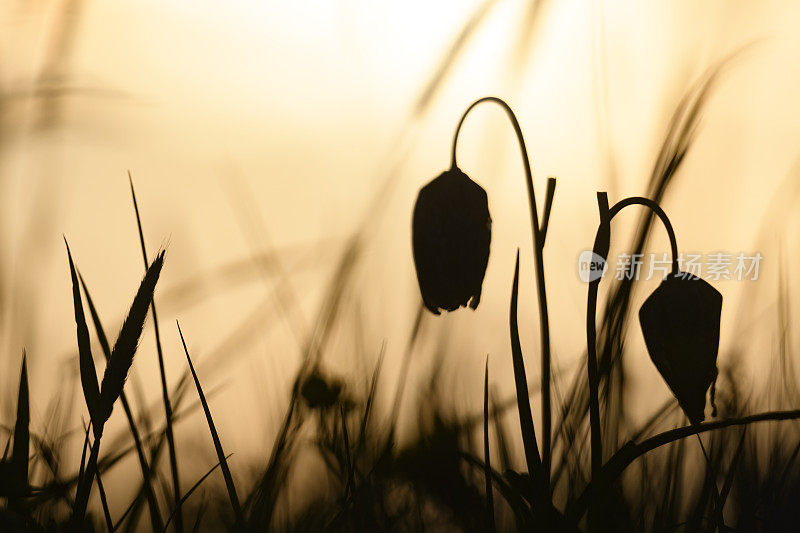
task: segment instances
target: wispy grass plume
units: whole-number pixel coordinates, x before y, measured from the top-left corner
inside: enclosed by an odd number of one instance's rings
[[[138,290],[112,350],[110,358],[105,370],[101,385],[100,400],[101,413],[104,421],[110,416],[114,403],[121,394],[138,345],[148,311],[154,295],[155,287],[160,275],[164,259],[163,249],[150,266]]]

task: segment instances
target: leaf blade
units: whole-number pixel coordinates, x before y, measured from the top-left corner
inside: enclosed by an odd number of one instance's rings
[[[79,365],[81,382],[85,400],[95,433],[102,433],[102,424],[100,420],[100,394],[95,367],[91,351],[91,345],[87,326],[75,267],[69,246],[65,238],[65,243],[68,255],[71,276],[76,330],[79,353]]]
[[[222,472],[238,526],[243,526],[243,519],[241,507],[231,473],[216,429],[213,420],[210,410],[197,375],[190,357],[186,343],[179,324],[177,324],[178,329],[181,340],[187,359],[207,421]]]
[[[529,399],[529,395],[519,334],[517,319],[518,287],[519,283],[519,250],[517,255],[510,307],[510,328],[511,346],[517,401],[525,454],[530,475],[535,479],[541,466],[541,459],[539,454]]]

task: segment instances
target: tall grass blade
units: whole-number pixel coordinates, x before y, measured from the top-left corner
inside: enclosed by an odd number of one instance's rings
[[[84,441],[82,447],[82,451],[79,470],[77,477],[77,483],[80,487],[80,485],[85,474],[86,466],[86,457],[87,451],[89,444],[89,434],[90,426],[83,425],[85,426],[85,436]]]
[[[530,405],[528,389],[520,340],[517,319],[518,289],[519,281],[519,252],[518,250],[516,261],[510,308],[510,326],[511,348],[515,381],[518,411],[520,420],[524,450],[529,473],[532,479],[538,479],[541,467],[541,460],[538,448]]]
[[[83,308],[78,279],[68,243],[64,238],[67,249],[72,283],[72,287],[79,354],[79,363],[81,382],[85,400],[96,436],[102,431],[102,426],[100,412],[100,395],[96,371],[91,351],[91,345]]]
[[[99,471],[96,474],[98,487],[98,491],[100,496],[101,504],[108,531],[111,532],[114,528],[113,520],[112,520],[108,504],[106,491],[102,482],[101,475]]]
[[[30,431],[29,427],[30,421],[29,392],[26,355],[23,350],[23,359],[19,386],[17,406],[17,415],[14,430],[14,438],[12,452],[12,460],[17,478],[16,483],[20,489],[27,492],[28,482],[28,463],[29,453]]]
[[[160,333],[155,301],[153,300],[150,304],[152,310],[154,331],[162,391],[162,398],[164,407],[166,424],[166,437],[170,462],[170,468],[172,477],[173,497],[176,506],[180,498],[180,484],[172,421],[172,407],[168,391]],[[149,267],[141,220],[131,174],[128,172],[130,186],[144,265],[145,269]],[[175,528],[179,533],[183,531],[183,518],[180,508],[175,518]]]
[[[13,432],[13,445],[10,458],[8,458],[9,446],[11,446],[11,438],[6,442],[6,446],[0,461],[0,498],[7,499],[9,508],[15,508],[17,498],[24,496],[29,492],[28,480],[30,436],[30,415],[26,355],[23,349],[23,356],[18,393],[16,421]],[[2,511],[0,511],[0,518],[2,518]],[[4,425],[2,429],[7,429]]]
[[[216,429],[213,420],[210,410],[192,362],[189,353],[186,343],[179,324],[177,324],[178,329],[181,340],[194,381],[206,418],[226,485],[229,497],[235,516],[237,528],[241,528],[244,524],[242,511],[232,476]]]

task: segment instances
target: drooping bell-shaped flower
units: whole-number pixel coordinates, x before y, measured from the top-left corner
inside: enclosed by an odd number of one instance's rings
[[[639,317],[648,352],[653,362],[692,423],[703,422],[707,391],[717,377],[716,361],[719,343],[722,295],[706,281],[685,272],[678,272],[667,276],[641,307]]]
[[[413,250],[417,276],[424,304],[432,313],[439,314],[441,310],[452,311],[468,304],[474,310],[480,302],[482,285],[488,261],[491,236],[491,220],[489,212],[487,194],[483,188],[454,166],[431,181],[420,190],[414,210],[412,228]]]

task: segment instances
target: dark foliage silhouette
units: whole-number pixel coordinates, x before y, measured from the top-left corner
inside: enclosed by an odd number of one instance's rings
[[[733,520],[740,530],[794,531],[800,518],[795,502],[800,490],[800,447],[796,424],[800,410],[769,410],[747,397],[731,368],[716,370],[722,295],[707,283],[678,270],[676,237],[659,201],[691,141],[667,142],[657,165],[667,162],[651,198],[629,197],[609,208],[606,193],[598,193],[600,220],[593,251],[604,259],[609,255],[612,218],[628,205],[649,208],[632,247],[640,253],[656,215],[667,229],[672,253],[672,271],[639,309],[642,332],[651,359],[674,396],[638,427],[626,420],[619,400],[623,395],[621,356],[628,308],[633,308],[630,280],[614,285],[604,306],[598,306],[599,278],[589,282],[586,314],[587,354],[567,391],[551,385],[549,327],[542,260],[556,180],[548,179],[542,217],[538,215],[531,171],[520,125],[507,103],[488,96],[470,105],[457,126],[451,168],[420,190],[411,232],[422,301],[406,343],[406,356],[387,417],[378,416],[383,347],[366,382],[334,376],[321,360],[353,286],[347,282],[362,247],[359,233],[348,243],[304,351],[281,427],[262,464],[236,464],[224,449],[209,404],[215,389],[204,389],[199,378],[208,372],[190,354],[179,327],[174,340],[187,356],[185,370],[170,389],[164,371],[161,337],[155,336],[163,396],[156,409],[129,404],[124,389],[148,313],[158,328],[153,299],[165,256],[162,251],[148,264],[139,212],[135,206],[146,273],[112,349],[92,299],[68,249],[77,340],[74,358],[89,418],[72,436],[83,439],[82,456],[74,471],[63,468],[62,430],[55,439],[38,434],[31,422],[25,355],[18,386],[16,419],[0,463],[0,530],[137,530],[146,511],[153,531],[213,530],[288,531],[668,531],[729,531]],[[455,165],[456,140],[467,113],[482,101],[501,105],[512,122],[522,152],[529,203],[541,338],[541,384],[529,384],[520,330],[529,326],[519,321],[520,279],[526,271],[517,251],[508,311],[509,343],[501,354],[513,366],[515,395],[502,399],[492,392],[486,359],[481,413],[454,415],[443,407],[438,359],[414,417],[411,435],[398,439],[398,412],[413,351],[440,323],[427,315],[479,304],[492,235],[487,193]],[[210,459],[189,487],[178,484],[179,453],[163,459],[172,442],[172,425],[199,411],[210,436]],[[132,501],[118,514],[119,497],[104,477],[135,454],[138,464]],[[308,497],[290,502],[292,474],[306,467],[309,450],[320,459]],[[793,408],[800,397],[783,343],[781,366],[775,371],[782,395]],[[98,382],[83,297],[106,361],[102,382]],[[129,425],[122,436],[102,433],[118,398]],[[703,421],[709,386],[713,406],[717,379],[720,385],[712,421]],[[698,116],[700,103],[683,104],[677,115]],[[699,441],[703,456],[686,451]],[[255,476],[236,475],[244,466]],[[541,419],[534,418],[535,405],[541,405]],[[99,498],[90,506],[94,487]]]
[[[107,363],[101,387],[98,387],[80,291],[80,286],[71,254],[67,245],[68,257],[72,282],[81,372],[81,379],[94,437],[88,462],[84,470],[82,461],[82,474],[78,482],[71,523],[73,530],[82,527],[91,488],[97,469],[101,439],[104,426],[111,414],[114,404],[122,392],[128,372],[133,360],[164,260],[164,251],[160,252],[147,270],[131,306]]]

